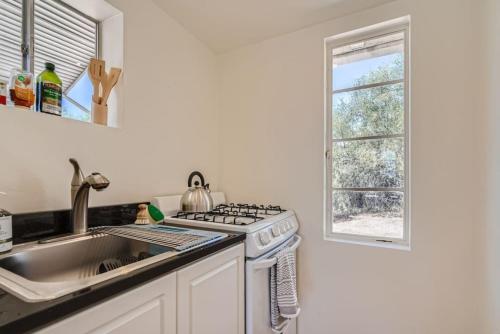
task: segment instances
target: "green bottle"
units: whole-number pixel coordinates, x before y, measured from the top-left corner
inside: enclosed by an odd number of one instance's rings
[[[55,72],[55,65],[47,62],[45,65],[45,70],[38,75],[36,82],[36,111],[61,116],[62,114],[62,82]]]

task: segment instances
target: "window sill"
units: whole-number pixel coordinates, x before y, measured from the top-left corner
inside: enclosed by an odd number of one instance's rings
[[[375,238],[366,238],[359,236],[353,236],[347,235],[345,236],[337,234],[324,234],[324,240],[329,241],[347,244],[372,247],[389,249],[405,251],[411,252],[411,246],[404,241],[398,242],[380,242],[375,240]]]
[[[46,120],[51,119],[58,120],[54,122],[67,122],[71,124],[81,124],[85,126],[94,126],[102,128],[117,128],[115,127],[102,125],[90,122],[87,122],[65,117],[57,116],[39,112],[32,111],[34,110],[21,107],[13,106],[0,105],[0,113],[9,113],[13,115],[17,115],[20,117],[24,115],[26,117],[39,117],[40,114],[42,119]],[[31,116],[35,114],[37,116]]]

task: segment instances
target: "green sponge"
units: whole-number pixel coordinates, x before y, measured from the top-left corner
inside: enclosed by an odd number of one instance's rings
[[[155,206],[150,204],[149,206],[148,204],[148,212],[151,218],[156,222],[158,222],[163,221],[163,220],[165,217],[163,213],[156,207]]]

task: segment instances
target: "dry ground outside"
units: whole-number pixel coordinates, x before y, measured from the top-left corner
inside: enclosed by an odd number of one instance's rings
[[[400,216],[389,216],[378,214],[363,213],[361,214],[340,219],[336,218],[333,224],[333,233],[341,233],[390,238],[403,238],[403,218]]]

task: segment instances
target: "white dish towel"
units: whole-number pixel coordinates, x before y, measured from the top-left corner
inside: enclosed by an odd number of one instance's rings
[[[298,302],[296,276],[296,266],[295,253],[288,246],[276,253],[277,263],[270,268],[270,285],[271,327],[275,333],[283,333],[288,326],[288,320],[297,317],[300,312],[300,308]]]

